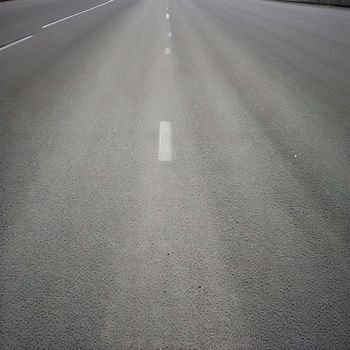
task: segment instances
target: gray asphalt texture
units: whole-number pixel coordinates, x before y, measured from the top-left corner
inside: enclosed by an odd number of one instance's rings
[[[34,37],[0,52],[0,92],[1,276],[0,349],[7,349],[289,349],[350,349],[350,16],[349,10],[258,0],[170,0],[168,21],[165,0],[119,0],[45,29],[41,26],[98,4],[103,1],[17,0],[0,4],[0,45],[33,33]],[[172,161],[158,161],[159,122],[171,122]],[[163,54],[166,47],[171,48],[171,55]]]

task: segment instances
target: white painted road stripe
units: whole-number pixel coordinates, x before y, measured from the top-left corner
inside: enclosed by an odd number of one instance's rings
[[[159,161],[171,161],[172,152],[171,145],[171,125],[169,122],[163,121],[161,123],[160,121],[159,134]]]
[[[72,18],[82,14],[93,10],[97,8],[105,5],[114,1],[115,0],[110,0],[108,1],[93,7],[80,12],[74,14],[56,21],[50,23],[43,26],[42,25],[42,29],[46,28],[61,22]]]
[[[25,37],[10,43],[1,47],[0,46],[0,51],[2,51],[13,46],[18,44],[29,39],[33,37],[33,35],[30,35]]]
[[[168,37],[171,38],[172,36],[172,32],[168,32]]]
[[[165,47],[165,55],[170,55],[171,53],[171,49],[167,47],[166,49]]]
[[[171,18],[170,17],[169,13],[167,13],[166,16],[167,19]]]

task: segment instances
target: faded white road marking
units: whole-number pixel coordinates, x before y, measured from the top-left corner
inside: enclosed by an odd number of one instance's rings
[[[159,132],[159,161],[171,161],[172,154],[171,143],[171,125],[169,122],[163,121],[161,123],[160,121]]]
[[[171,53],[171,49],[167,47],[166,49],[165,47],[165,55],[170,55]]]
[[[168,37],[171,38],[172,36],[172,32],[168,32]]]
[[[1,47],[0,46],[0,51],[2,51],[13,46],[18,44],[29,39],[33,37],[33,35],[29,35],[29,36],[24,37],[8,44]]]
[[[167,19],[171,18],[170,17],[169,13],[167,13],[166,16]]]
[[[49,23],[43,26],[42,25],[42,29],[46,28],[61,22],[72,18],[82,14],[93,10],[97,8],[105,5],[114,1],[115,0],[110,0],[103,3],[85,10],[74,14],[63,18],[59,20]]]

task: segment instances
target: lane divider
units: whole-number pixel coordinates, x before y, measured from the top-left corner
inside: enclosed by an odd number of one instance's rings
[[[171,161],[172,156],[171,135],[171,126],[170,122],[165,121],[161,121],[160,123],[159,130],[159,155],[158,157],[159,161],[167,162]]]
[[[41,27],[43,29],[47,28],[51,26],[61,22],[77,16],[82,14],[93,10],[97,8],[105,5],[109,3],[114,2],[114,0],[108,0],[108,1],[85,10],[66,17],[56,21],[47,24]],[[29,35],[24,37],[7,44],[2,46],[0,46],[0,51],[2,51],[27,40],[33,37],[35,35]]]
[[[33,37],[33,35],[30,35],[26,36],[22,38],[12,42],[0,47],[0,51],[6,50],[6,49],[18,44],[29,39]]]
[[[171,53],[171,49],[168,47],[166,47],[165,50],[165,55],[170,55]]]
[[[47,28],[63,21],[65,21],[72,18],[80,15],[93,10],[100,7],[108,4],[114,1],[115,0],[109,0],[103,3],[85,10],[74,14],[63,18],[59,20],[49,23],[41,27],[43,29]]]

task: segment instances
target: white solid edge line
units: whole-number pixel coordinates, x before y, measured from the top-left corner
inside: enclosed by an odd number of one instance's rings
[[[103,3],[93,7],[80,12],[74,14],[67,17],[65,17],[61,19],[47,24],[43,26],[42,25],[42,29],[44,29],[51,26],[61,22],[72,18],[82,14],[93,10],[97,8],[105,5],[114,1],[115,0],[109,0]]]
[[[159,161],[171,161],[172,152],[171,145],[171,125],[169,122],[163,121],[161,123],[160,121],[159,132]]]
[[[29,35],[29,36],[24,37],[8,44],[1,47],[0,46],[0,51],[2,51],[13,46],[18,44],[29,39],[33,37],[33,35]]]

